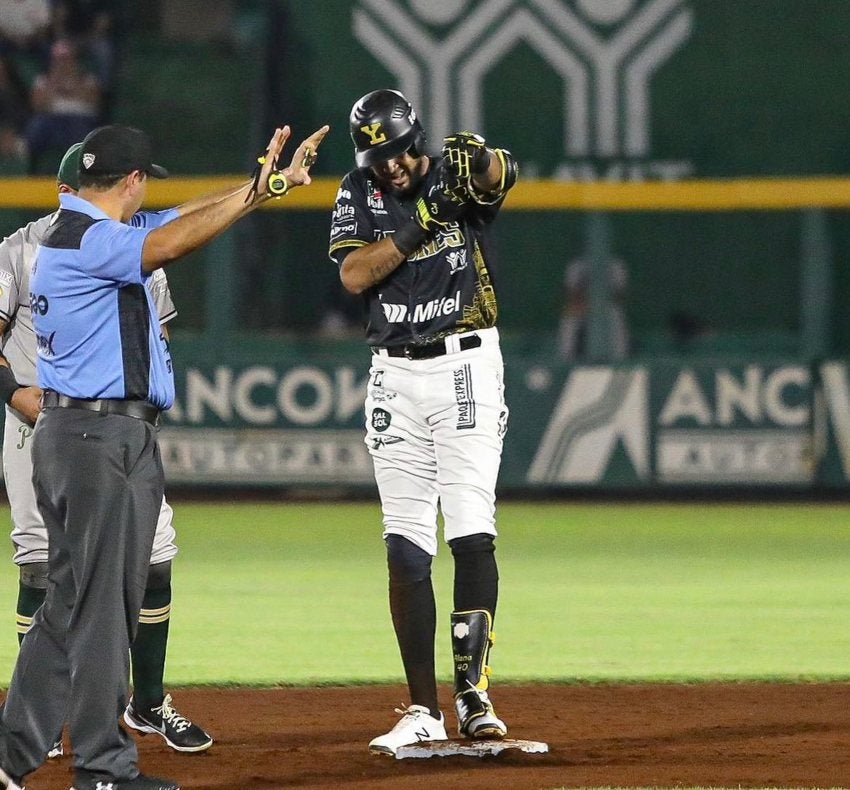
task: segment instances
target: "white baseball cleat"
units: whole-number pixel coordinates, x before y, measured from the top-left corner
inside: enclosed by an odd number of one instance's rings
[[[448,739],[445,728],[443,715],[438,719],[430,715],[429,709],[419,705],[412,705],[406,708],[395,709],[402,717],[389,732],[372,740],[369,744],[369,748],[372,753],[395,755],[398,748],[404,746],[429,741],[440,741]]]

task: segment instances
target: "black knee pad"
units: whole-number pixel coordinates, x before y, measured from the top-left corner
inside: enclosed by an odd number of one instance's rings
[[[430,578],[432,559],[431,555],[402,536],[390,534],[385,540],[387,551],[387,560],[389,572],[389,579],[391,584],[409,584],[423,581]]]
[[[150,565],[146,584],[146,590],[156,590],[168,588],[171,584],[172,572],[172,565],[171,561],[168,561]]]
[[[23,586],[41,590],[45,590],[48,585],[48,562],[36,562],[23,564],[19,566],[20,582]]]
[[[490,553],[494,553],[495,549],[494,540],[495,536],[485,533],[477,533],[475,534],[454,539],[448,542],[453,555],[457,557],[460,555],[483,552]]]

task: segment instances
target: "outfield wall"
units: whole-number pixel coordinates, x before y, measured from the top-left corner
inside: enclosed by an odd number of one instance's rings
[[[622,365],[570,366],[515,348],[509,340],[506,344],[506,395],[511,412],[500,480],[501,489],[540,491],[595,487],[613,490],[662,491],[684,486],[800,489],[841,488],[850,482],[850,363],[832,359],[812,366],[793,359],[646,360]],[[176,339],[174,357],[188,361],[178,372],[178,403],[165,419],[160,441],[170,485],[325,487],[372,488],[371,464],[364,441],[363,403],[369,355],[363,343],[246,344],[203,351],[202,343]]]

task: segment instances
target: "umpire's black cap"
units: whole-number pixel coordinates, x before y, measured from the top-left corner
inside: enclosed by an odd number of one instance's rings
[[[135,128],[119,125],[110,125],[97,128],[88,134],[83,140],[80,160],[80,173],[96,175],[124,175],[137,170],[142,171],[156,178],[165,178],[169,175],[167,170],[159,165],[153,164],[150,140],[144,132]]]
[[[399,156],[409,151],[412,155],[418,157],[423,156],[426,138],[425,133],[410,102],[399,91],[388,89],[379,89],[364,95],[353,105],[350,115],[350,132],[355,148],[355,161],[359,168],[369,167]]]

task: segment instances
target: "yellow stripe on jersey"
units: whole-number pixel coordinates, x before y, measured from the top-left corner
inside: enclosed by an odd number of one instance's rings
[[[367,246],[368,242],[360,240],[345,240],[332,244],[330,247],[330,252],[334,252],[339,249],[350,247],[355,248]]]
[[[170,604],[157,609],[140,609],[139,622],[141,624],[155,624],[165,622],[169,619],[171,606]]]

